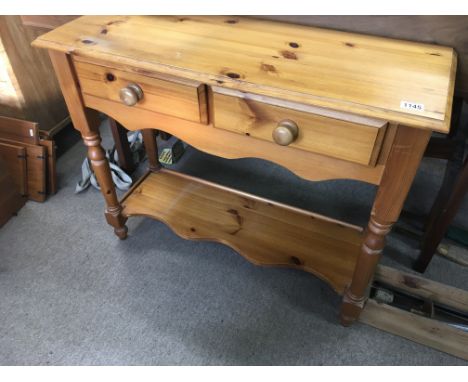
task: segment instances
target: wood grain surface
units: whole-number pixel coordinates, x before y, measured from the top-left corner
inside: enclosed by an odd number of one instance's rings
[[[360,322],[413,341],[463,359],[468,361],[468,333],[450,326],[444,323],[399,309],[386,304],[380,304],[371,299],[367,303],[359,319]]]
[[[344,296],[341,313],[341,322],[345,325],[349,325],[357,319],[368,296],[368,287],[371,281],[383,250],[385,246],[386,238],[395,222],[397,221],[430,137],[432,131],[411,128],[404,126],[399,126],[395,135],[392,147],[388,157],[383,175],[374,200],[370,218],[364,233],[360,255],[357,262],[352,282],[347,289]]]
[[[51,130],[69,116],[58,84],[53,71],[47,52],[43,50],[32,48],[30,43],[43,33],[44,29],[33,27],[25,27],[22,23],[20,16],[0,16],[0,37],[4,50],[4,54],[2,58],[3,70],[8,71],[11,83],[9,97],[4,94],[0,94],[0,114],[6,116],[37,122],[41,130]],[[15,102],[8,102],[8,97]]]
[[[120,102],[119,91],[130,83],[136,83],[143,91],[143,99],[132,107],[145,109],[197,122],[207,123],[207,104],[204,84],[191,80],[183,80],[179,78],[158,78],[150,73],[141,74],[128,72],[109,67],[82,62],[74,60],[75,67],[82,92],[102,98]],[[202,107],[206,110],[201,111]]]
[[[36,40],[35,46],[48,48],[74,124],[81,133],[107,205],[105,217],[121,240],[127,236],[126,220],[129,216],[142,215],[163,221],[182,237],[218,241],[230,246],[256,264],[296,267],[312,273],[326,281],[339,293],[344,294],[340,321],[347,326],[358,318],[367,298],[366,292],[393,222],[397,219],[432,130],[446,133],[449,129],[457,59],[452,48],[393,40],[237,17],[86,16],[75,20]],[[97,126],[90,122],[91,109],[103,112],[130,130],[158,129],[174,135],[203,151],[227,158],[257,157],[275,162],[310,180],[345,178],[361,180],[380,185],[365,234],[360,228],[184,175],[161,169],[154,157],[150,164],[155,172],[147,174],[119,203],[116,195]],[[180,118],[175,110],[156,110],[160,105],[150,97],[149,107],[127,107],[115,97],[116,90],[101,93],[107,81],[114,82],[120,77],[147,85],[147,81],[166,81],[171,84],[185,84],[196,81],[199,106],[201,89],[207,90],[208,108],[199,107],[199,115],[209,108],[207,123]],[[310,141],[307,148],[322,152],[307,151],[303,148],[279,146],[266,139],[265,131],[253,137],[251,131],[240,133],[231,127],[246,120],[267,121],[269,125],[286,110],[304,126],[310,120],[328,119],[320,128],[322,145]],[[217,103],[212,90],[220,94],[239,92],[237,110],[231,103],[223,109],[234,109],[225,121],[230,127],[218,128]],[[246,98],[260,102],[275,100],[267,106],[256,104],[256,113],[245,113],[241,106]],[[155,155],[154,136],[144,133],[150,139],[149,152]],[[80,87],[79,79],[96,81]],[[173,101],[175,106],[181,93],[175,92]],[[84,62],[92,73],[81,70]],[[169,98],[171,89],[161,90]],[[350,139],[355,135],[359,138],[358,144]],[[117,75],[105,72],[111,68]],[[96,65],[104,68],[96,73]]]
[[[119,102],[115,102],[85,94],[83,98],[86,106],[104,113],[116,120],[130,130],[158,129],[174,135],[198,149],[210,154],[232,159],[237,158],[254,157],[268,160],[281,165],[300,176],[308,180],[347,179],[355,179],[378,185],[385,167],[382,162],[373,167],[367,166],[290,147],[281,146],[261,140],[253,141],[251,137],[220,129],[216,129],[211,125],[200,124],[162,114],[155,113],[142,109],[129,108]],[[393,141],[393,135],[385,136],[384,147]]]
[[[28,191],[27,182],[26,149],[18,145],[4,143],[0,142],[0,159],[2,159],[4,164],[20,195],[25,196]]]
[[[47,183],[46,187],[46,191],[48,195],[55,194],[58,190],[57,174],[56,165],[56,146],[54,140],[45,139],[41,139],[39,143],[40,145],[45,147],[47,151],[47,162],[46,179]]]
[[[401,41],[268,21],[262,21],[245,18],[214,17],[97,16],[85,16],[72,21],[40,37],[33,45],[93,59],[115,62],[121,65],[198,80],[211,84],[269,96],[279,96],[283,99],[386,119],[393,122],[445,132],[449,130],[451,102],[455,80],[456,54],[452,48],[426,44]],[[401,108],[402,101],[423,105],[421,109]]]
[[[384,265],[379,265],[376,270],[375,279],[380,282],[393,288],[427,300],[431,300],[435,303],[453,308],[460,312],[468,313],[468,291],[456,288],[430,280],[420,276],[400,271]]]
[[[43,146],[38,146],[28,145],[25,146],[27,155],[26,161],[27,165],[28,191],[28,198],[35,201],[42,202],[46,200],[47,187],[46,183],[47,163],[47,149]]]
[[[26,144],[20,145],[25,148],[26,154],[27,182],[28,198],[35,201],[42,202],[46,200],[46,181],[47,151],[46,147]],[[13,144],[16,142],[4,139],[0,139],[0,143]]]
[[[37,123],[3,116],[0,116],[0,138],[8,139],[29,144],[39,144],[39,128]]]
[[[0,227],[6,223],[25,203],[28,199],[26,197],[21,195],[19,190],[17,189],[14,181],[11,176],[8,167],[9,167],[0,156]]]
[[[298,25],[303,25],[370,35],[453,47],[458,54],[459,62],[455,86],[457,95],[468,98],[468,16],[464,15],[459,16],[451,15],[399,15],[395,16],[371,15],[362,16],[350,15],[331,16],[321,15],[274,15],[258,16],[252,17],[275,21],[286,22]],[[29,15],[21,17],[25,25],[40,27],[51,29],[55,28],[78,17],[79,16],[64,16]]]
[[[156,173],[151,173],[122,200],[123,214],[127,216],[142,215],[151,217],[161,221],[168,225],[181,237],[189,239],[201,239],[218,241],[231,247],[255,264],[298,268],[313,273],[331,285],[338,293],[342,293],[345,287],[350,281],[359,250],[361,239],[361,229],[357,227],[302,210],[227,188],[188,176],[163,169]]]
[[[468,15],[368,15],[364,16],[352,15],[334,15],[330,16],[320,15],[269,15],[267,16],[254,16],[258,18],[265,18],[265,19],[343,31],[391,38],[453,47],[457,51],[459,62],[456,83],[456,93],[468,100]]]
[[[50,58],[63,93],[74,127],[81,133],[84,143],[88,150],[88,156],[99,185],[101,193],[106,202],[105,216],[108,223],[114,227],[115,234],[122,240],[126,238],[127,234],[127,228],[125,225],[125,219],[121,213],[121,207],[118,200],[111,174],[109,162],[104,149],[101,144],[102,141],[99,130],[101,123],[98,113],[85,107],[72,61],[70,56],[59,52],[49,51]]]
[[[274,102],[273,100],[244,93],[228,94],[214,88],[212,110],[214,127],[220,128],[268,141],[273,142],[272,133],[281,121],[286,119],[294,121],[299,126],[299,133],[297,139],[288,146],[330,156],[366,165],[374,165],[379,154],[387,123],[381,120],[373,120],[360,117],[361,123],[350,121],[352,116],[348,115],[342,119],[338,119],[338,115],[324,116],[295,104],[284,105],[284,102]]]

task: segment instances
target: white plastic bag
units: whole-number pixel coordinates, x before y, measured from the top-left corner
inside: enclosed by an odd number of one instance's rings
[[[120,190],[125,191],[131,187],[132,183],[132,178],[118,166],[118,155],[114,148],[106,151],[106,156],[109,162],[112,177],[114,185]],[[90,162],[88,158],[85,158],[81,167],[81,180],[76,184],[75,193],[79,193],[85,190],[91,185],[100,191],[100,188]],[[132,153],[136,153],[142,149],[142,135],[140,131],[136,131],[128,134],[128,138]],[[135,161],[139,155],[133,155]]]

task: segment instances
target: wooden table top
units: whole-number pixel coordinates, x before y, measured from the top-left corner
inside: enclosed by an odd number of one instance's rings
[[[397,40],[240,17],[214,16],[83,16],[38,38],[33,45],[69,53],[92,60],[101,60],[150,72],[163,73],[203,81],[210,85],[215,85],[282,99],[385,119],[397,123],[444,132],[449,130],[451,105],[453,96],[456,65],[456,54],[452,48]]]

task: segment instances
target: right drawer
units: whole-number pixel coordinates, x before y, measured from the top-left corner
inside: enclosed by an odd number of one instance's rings
[[[213,86],[211,112],[214,127],[235,132],[255,138],[269,141],[275,144],[285,145],[369,166],[375,165],[382,146],[383,139],[387,125],[387,121],[339,113],[326,109],[284,101]],[[251,144],[255,144],[254,138]]]

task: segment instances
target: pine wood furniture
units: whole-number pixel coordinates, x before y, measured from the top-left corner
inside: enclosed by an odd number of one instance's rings
[[[457,56],[452,48],[436,46],[237,17],[84,16],[38,38],[33,45],[48,49],[75,127],[81,132],[106,202],[106,219],[121,240],[127,236],[126,220],[133,215],[148,216],[168,223],[181,237],[216,240],[232,247],[254,263],[294,267],[313,273],[343,295],[341,322],[346,326],[356,320],[366,301],[366,292],[385,243],[385,237],[398,217],[432,131],[449,132]],[[353,179],[375,184],[378,188],[369,222],[365,229],[161,168],[158,162],[155,132],[152,128],[165,131],[206,152],[227,158],[256,157],[280,164],[303,178],[315,181],[340,178]],[[116,197],[93,110],[105,113],[130,130],[142,130],[149,159],[149,172],[120,200]]]
[[[6,117],[0,116],[0,158],[3,158],[8,169],[19,190],[22,197],[39,202],[45,201],[47,193],[53,193],[56,191],[55,168],[54,154],[55,150],[53,141],[41,140],[37,123]]]
[[[25,31],[32,31],[35,33],[34,38],[78,17],[79,16],[51,15],[25,15],[21,16],[6,16],[4,20],[10,23],[15,22],[18,24],[20,18],[23,25],[17,27]],[[118,155],[118,163],[121,168],[129,174],[133,172],[135,168],[127,136],[127,130],[115,121],[110,118],[110,127],[115,143],[115,148]],[[43,132],[49,139],[42,141],[50,146],[51,142],[50,138],[69,122],[68,112],[61,96],[58,85],[54,88],[59,91],[59,96],[50,97],[53,102],[63,106],[64,114],[65,117],[62,123],[53,126],[49,126],[41,123],[41,128]],[[40,51],[41,55],[44,56],[42,66],[46,72],[40,73],[42,77],[49,78],[53,70],[46,52]],[[37,103],[48,113],[48,104],[44,99]],[[48,185],[49,190],[56,190],[56,183]],[[28,44],[33,40],[29,40],[25,50],[24,46],[22,49],[27,51],[32,49]],[[29,114],[29,119],[34,120],[39,116]],[[56,79],[53,75],[50,83],[56,83]],[[51,159],[49,167],[56,165]],[[56,154],[54,148],[54,153],[50,153],[49,158]]]

